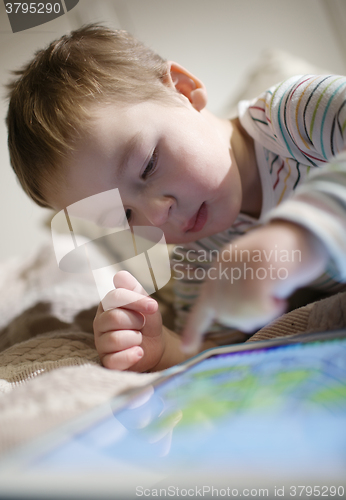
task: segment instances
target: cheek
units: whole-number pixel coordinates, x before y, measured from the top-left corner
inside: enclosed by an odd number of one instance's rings
[[[214,182],[215,176],[215,155],[209,153],[211,151],[204,147],[198,148],[200,149],[188,148],[179,152],[175,159],[176,171],[176,175],[181,176],[180,181],[184,180],[187,183],[192,182],[203,186],[207,186]],[[216,162],[219,163],[219,159],[217,157]]]
[[[175,183],[178,183],[182,190],[190,190],[192,196],[194,189],[209,191],[218,189],[227,175],[231,165],[231,160],[228,146],[220,142],[218,135],[216,138],[211,134],[208,136],[205,130],[201,131],[197,130],[192,135],[188,130],[186,134],[180,134],[172,133],[172,140],[167,145],[167,149],[163,149],[163,153],[162,158],[165,158],[164,163],[170,174],[170,180]],[[171,149],[169,145],[173,145],[175,149]]]

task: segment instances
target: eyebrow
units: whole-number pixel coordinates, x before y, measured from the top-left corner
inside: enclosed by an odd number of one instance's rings
[[[129,139],[126,143],[121,154],[117,170],[117,174],[118,174],[120,178],[124,173],[128,164],[130,158],[135,148],[140,141],[141,136],[141,132],[137,132],[134,136]]]

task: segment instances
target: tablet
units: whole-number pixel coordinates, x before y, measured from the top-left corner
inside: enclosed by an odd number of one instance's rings
[[[300,497],[321,496],[345,498],[346,487],[346,331],[297,336],[212,349],[182,364],[165,371],[157,382],[129,395],[118,397],[45,437],[11,454],[0,463],[0,492],[18,498],[126,498],[175,496],[204,497],[229,496]]]

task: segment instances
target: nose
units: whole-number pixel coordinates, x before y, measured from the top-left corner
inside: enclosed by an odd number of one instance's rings
[[[143,204],[142,211],[144,215],[153,226],[160,227],[166,223],[170,215],[171,210],[175,202],[174,197],[164,195],[164,196],[153,197],[153,196],[148,197]]]

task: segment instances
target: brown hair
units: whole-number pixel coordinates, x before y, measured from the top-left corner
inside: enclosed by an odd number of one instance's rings
[[[70,33],[53,42],[46,49],[37,51],[32,61],[13,73],[17,78],[8,85],[10,102],[6,121],[8,129],[8,142],[11,164],[25,192],[40,206],[51,207],[43,194],[48,187],[56,186],[57,180],[63,181],[63,173],[59,167],[64,159],[74,150],[74,145],[90,121],[90,112],[93,105],[120,102],[134,103],[154,98],[156,99],[167,98],[167,87],[162,84],[167,73],[167,65],[165,60],[123,30],[114,31],[102,25],[90,24]]]

